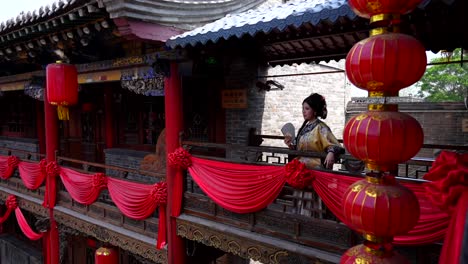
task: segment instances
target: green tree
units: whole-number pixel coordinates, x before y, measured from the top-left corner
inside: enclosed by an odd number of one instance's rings
[[[441,64],[430,66],[428,66],[424,75],[417,85],[421,88],[418,94],[421,97],[425,97],[426,100],[433,102],[463,101],[465,96],[468,96],[468,63],[459,64],[461,63],[452,63],[450,64]],[[430,63],[436,63],[447,62],[450,58],[450,61],[461,61],[461,49],[456,49],[450,57],[445,56],[432,59]]]

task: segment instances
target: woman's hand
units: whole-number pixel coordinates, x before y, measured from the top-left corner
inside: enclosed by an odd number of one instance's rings
[[[325,168],[330,169],[334,168],[333,167],[334,162],[335,164],[335,157],[333,152],[328,152],[324,162]]]
[[[284,135],[284,143],[289,147],[287,148],[292,149],[295,147],[292,144],[292,135],[287,133],[287,134]]]

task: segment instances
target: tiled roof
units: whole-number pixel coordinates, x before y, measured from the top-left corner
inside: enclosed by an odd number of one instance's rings
[[[173,48],[178,46],[184,47],[188,45],[205,44],[209,41],[216,42],[222,39],[228,39],[234,36],[239,38],[247,34],[253,37],[260,32],[268,33],[274,30],[281,31],[290,26],[299,27],[306,22],[316,26],[322,21],[327,20],[333,23],[341,17],[345,17],[352,19],[357,17],[355,13],[349,7],[346,0],[299,0],[264,9],[253,10],[233,15],[229,15],[212,23],[177,36],[173,37],[167,41],[167,45]]]
[[[0,34],[14,28],[16,28],[39,21],[41,21],[62,12],[71,6],[78,2],[90,2],[90,0],[60,0],[54,2],[49,5],[43,6],[33,11],[25,12],[21,13],[17,16],[7,20],[0,23]]]

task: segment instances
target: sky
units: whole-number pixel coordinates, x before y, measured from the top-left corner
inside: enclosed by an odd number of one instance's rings
[[[7,3],[2,4],[0,11],[0,22],[2,22],[17,16],[23,11],[26,13],[29,11],[32,11],[38,9],[43,6],[53,4],[51,3],[56,2],[56,0],[2,0]]]

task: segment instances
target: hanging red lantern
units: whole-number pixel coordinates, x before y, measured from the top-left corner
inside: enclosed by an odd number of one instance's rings
[[[378,264],[409,264],[410,262],[403,256],[394,251],[390,251],[384,252],[372,249],[362,244],[360,244],[349,249],[344,253],[340,261],[340,264]]]
[[[397,33],[384,33],[367,38],[355,44],[349,52],[346,58],[346,74],[350,81],[356,86],[370,92],[371,97],[373,92],[380,92],[387,96],[394,96],[398,95],[398,91],[411,85],[418,81],[424,74],[427,64],[427,60],[424,46],[416,39],[408,35]]]
[[[47,99],[49,103],[53,105],[57,105],[58,116],[60,120],[69,120],[68,106],[75,105],[78,101],[78,84],[77,71],[75,66],[70,64],[57,63],[47,65],[46,71],[47,91]]]
[[[417,197],[407,188],[397,183],[394,177],[388,175],[380,178],[368,177],[353,184],[346,190],[343,196],[343,213],[351,228],[363,234],[365,239],[376,243],[391,242],[394,236],[405,234],[412,229],[418,220],[420,211]]]
[[[358,115],[349,120],[346,125],[343,134],[343,139],[346,149],[355,157],[366,162],[366,166],[371,170],[380,171],[391,171],[396,169],[399,163],[405,162],[417,154],[423,143],[423,131],[418,121],[409,115],[401,112],[383,111],[369,111]]]
[[[349,0],[348,3],[353,11],[358,15],[365,18],[369,18],[375,15],[386,14],[405,14],[410,12],[416,8],[423,0]]]
[[[86,102],[82,104],[82,112],[87,113],[89,113],[93,111],[94,109],[94,104],[90,102]]]
[[[95,255],[95,264],[118,264],[119,262],[119,255],[117,250],[113,248],[109,247],[101,247],[96,250]]]

